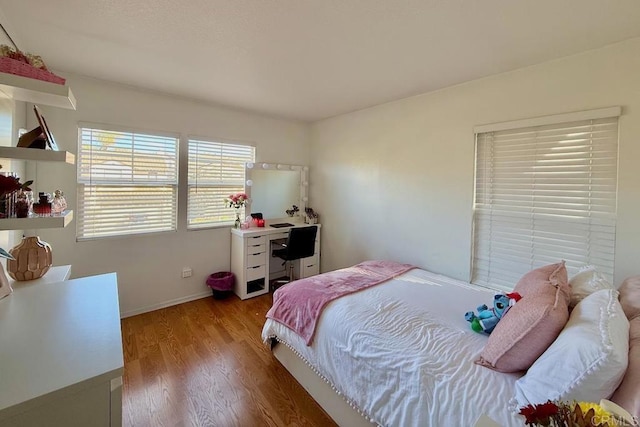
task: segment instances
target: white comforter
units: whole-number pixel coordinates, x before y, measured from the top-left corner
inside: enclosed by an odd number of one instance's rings
[[[523,418],[515,414],[509,402],[513,396],[514,384],[520,375],[499,373],[474,364],[488,337],[470,331],[469,323],[464,320],[464,313],[484,303],[490,306],[494,292],[422,270],[414,269],[390,281],[338,299],[328,305],[321,316],[312,346],[306,346],[303,339],[283,325],[268,318],[262,333],[263,341],[275,337],[293,349],[368,419],[382,426],[471,426],[485,413],[503,426],[523,426]]]

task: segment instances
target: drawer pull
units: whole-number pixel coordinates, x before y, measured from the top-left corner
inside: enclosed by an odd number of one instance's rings
[[[263,245],[267,242],[265,236],[250,236],[252,237],[248,237],[245,241],[245,247],[248,248],[255,245]]]

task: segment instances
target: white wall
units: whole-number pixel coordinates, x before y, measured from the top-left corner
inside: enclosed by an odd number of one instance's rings
[[[323,225],[322,270],[327,271],[368,259],[391,259],[405,262],[468,281],[470,268],[475,125],[619,105],[623,107],[619,136],[619,182],[616,254],[616,285],[627,275],[640,274],[640,166],[640,39],[634,39],[601,49],[430,93],[327,119],[313,125],[311,140],[311,206],[319,210]]]
[[[37,230],[38,235],[53,246],[54,265],[72,264],[72,276],[77,277],[114,271],[118,273],[121,312],[126,315],[144,311],[210,293],[204,283],[208,274],[230,269],[230,227],[186,232],[186,186],[181,186],[179,194],[179,224],[177,232],[142,236],[75,242],[75,221],[65,229]],[[249,142],[255,144],[258,162],[309,164],[309,128],[307,124],[276,119],[222,107],[207,105],[187,100],[76,76],[65,75],[78,101],[77,111],[40,107],[61,149],[77,152],[77,122],[103,123],[142,130],[180,133],[184,139],[187,135]],[[63,189],[71,207],[76,208],[76,168],[68,165],[37,163],[35,190],[52,192],[56,188]],[[186,266],[193,268],[193,277],[181,279],[181,270]],[[182,174],[187,164],[181,161]]]
[[[66,74],[79,103],[77,111],[42,108],[60,148],[76,152],[78,121],[95,122],[141,129],[253,142],[257,148],[257,162],[310,164],[310,206],[318,210],[323,224],[322,271],[326,271],[373,258],[395,259],[462,279],[468,280],[470,259],[474,152],[473,125],[618,105],[624,106],[620,124],[619,204],[616,273],[616,281],[640,271],[635,264],[640,255],[637,247],[640,242],[640,168],[635,166],[640,157],[640,38],[614,46],[321,121],[311,127],[307,125],[199,103]],[[119,276],[121,312],[129,315],[209,293],[203,282],[209,273],[229,269],[229,228],[186,232],[186,199],[180,198],[179,232],[146,236],[75,242],[75,222],[64,230],[36,230],[43,240],[53,244],[55,264],[73,264],[73,277],[116,271]],[[76,207],[76,167],[39,163],[31,178],[36,178],[36,191],[63,189],[72,207]],[[194,277],[186,279],[179,278],[183,266],[193,267]]]

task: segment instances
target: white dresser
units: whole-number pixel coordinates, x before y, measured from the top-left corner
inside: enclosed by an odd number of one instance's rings
[[[245,229],[231,229],[231,270],[236,277],[235,292],[241,299],[245,299],[256,296],[265,294],[269,292],[269,280],[286,275],[281,258],[271,257],[271,241],[286,238],[291,228],[296,227],[305,227],[311,225],[302,223],[294,224],[293,227],[275,228],[269,226],[269,221],[265,227]],[[319,273],[320,248],[320,224],[314,224],[318,229],[314,255],[294,262],[294,275],[297,279],[312,276]],[[272,221],[276,222],[288,222],[286,221]]]
[[[57,276],[53,270],[40,280],[14,283],[14,293],[0,301],[0,425],[4,427],[63,427],[121,426],[121,416],[123,360],[116,273],[55,282],[44,279]]]

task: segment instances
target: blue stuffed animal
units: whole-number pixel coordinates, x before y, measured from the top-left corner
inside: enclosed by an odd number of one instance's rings
[[[477,332],[482,333],[490,334],[493,330],[499,321],[509,309],[513,305],[522,297],[517,293],[508,293],[506,294],[495,294],[494,299],[493,308],[489,309],[486,304],[477,307],[477,315],[472,311],[465,313],[465,320],[471,323],[471,329]]]

